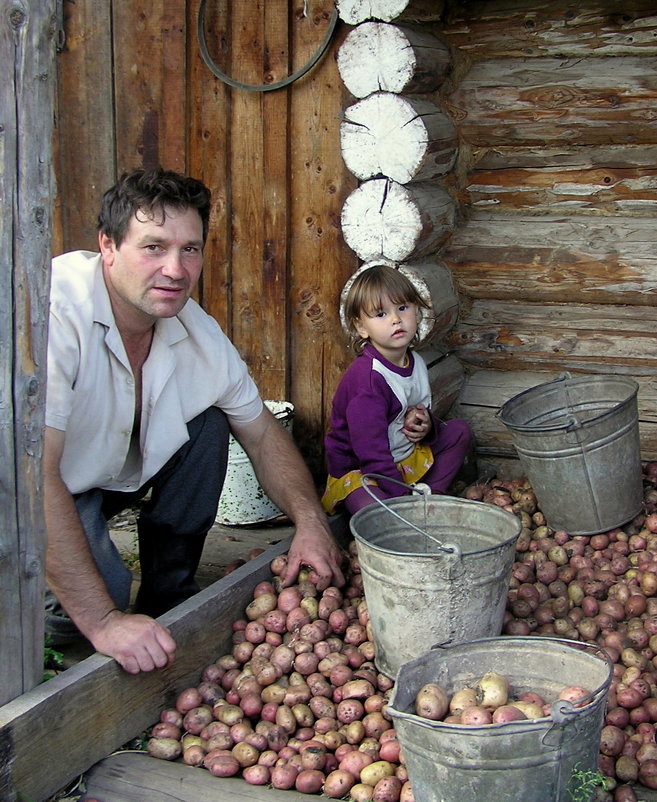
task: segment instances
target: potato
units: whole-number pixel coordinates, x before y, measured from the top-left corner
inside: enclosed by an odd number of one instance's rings
[[[391,776],[380,779],[375,786],[372,798],[373,802],[398,802],[403,784],[401,780],[395,776]]]
[[[231,751],[241,768],[255,765],[258,761],[260,754],[259,750],[252,745],[243,741],[243,742],[235,744]]]
[[[483,706],[495,709],[500,706],[507,704],[509,693],[509,684],[508,679],[504,676],[495,672],[487,672],[479,681],[476,687],[478,703]]]
[[[336,769],[327,776],[324,785],[323,792],[326,797],[339,799],[346,795],[351,789],[355,783],[355,778],[350,773],[340,769]]]
[[[415,711],[418,716],[432,720],[441,720],[447,712],[449,708],[449,700],[446,693],[441,687],[434,683],[426,683],[418,692],[415,699]]]
[[[464,688],[455,692],[452,696],[449,702],[449,712],[455,714],[460,714],[465,708],[473,706],[477,704],[477,696],[476,691],[472,688]]]
[[[346,682],[342,687],[342,699],[358,699],[363,700],[374,694],[375,689],[369,681],[362,679],[357,679]]]
[[[171,738],[159,738],[150,738],[147,745],[147,750],[148,754],[156,758],[167,760],[175,760],[182,754],[182,746],[179,740]]]
[[[394,766],[388,761],[378,760],[364,767],[360,773],[360,781],[371,786],[375,787],[380,780],[384,778],[393,776],[395,771]]]
[[[186,712],[183,719],[183,728],[188,732],[192,734],[199,734],[213,719],[213,714],[212,709],[206,706],[200,706],[191,709]]]
[[[357,783],[351,787],[350,798],[354,800],[354,802],[371,802],[373,795],[374,789],[372,786],[361,783]]]
[[[295,789],[302,793],[312,794],[317,793],[321,790],[325,780],[325,775],[321,771],[313,769],[304,769],[299,772],[295,781]]]
[[[183,715],[193,708],[200,706],[204,702],[199,691],[196,687],[190,687],[180,692],[176,700],[175,706],[179,713]]]
[[[151,731],[151,736],[161,738],[163,737],[178,740],[181,738],[181,728],[172,723],[164,722],[158,722],[153,727]]]
[[[363,704],[357,699],[342,700],[337,706],[336,712],[336,716],[339,722],[343,724],[348,724],[358,719],[362,719],[364,712]]]
[[[258,596],[246,606],[246,612],[247,618],[251,621],[262,618],[268,613],[276,608],[278,603],[278,597],[274,592],[269,592]]]
[[[533,720],[545,717],[543,710],[543,708],[534,702],[519,700],[514,701],[510,701],[509,704],[521,710],[525,715],[527,719]]]

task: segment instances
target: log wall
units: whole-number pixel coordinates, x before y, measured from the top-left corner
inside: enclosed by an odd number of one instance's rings
[[[125,170],[158,165],[188,173],[205,181],[213,193],[211,225],[199,298],[205,309],[218,319],[245,358],[265,398],[291,400],[295,406],[295,433],[313,470],[322,469],[322,440],[333,391],[348,360],[336,302],[343,284],[358,262],[343,242],[338,221],[344,198],[355,184],[342,165],[338,143],[343,91],[334,57],[346,27],[339,21],[327,53],[310,72],[287,88],[269,92],[253,92],[232,88],[211,73],[201,58],[196,30],[200,0],[146,0],[140,3],[64,3],[66,44],[58,59],[57,163],[58,195],[54,253],[77,248],[96,249],[95,221],[101,193]],[[255,85],[276,83],[302,67],[318,48],[328,30],[334,8],[333,0],[239,0],[209,0],[204,14],[207,46],[218,67],[236,81]]]
[[[523,389],[553,378],[562,373],[623,373],[639,381],[639,416],[643,459],[657,459],[657,430],[655,426],[655,300],[657,294],[655,161],[657,138],[657,19],[651,2],[524,2],[520,0],[494,0],[490,2],[449,3],[436,33],[452,48],[454,71],[439,97],[456,122],[459,133],[459,163],[450,177],[450,189],[459,202],[460,221],[443,253],[460,294],[460,319],[448,339],[469,375],[453,412],[471,419],[481,453],[511,456],[510,439],[493,415],[500,404]]]

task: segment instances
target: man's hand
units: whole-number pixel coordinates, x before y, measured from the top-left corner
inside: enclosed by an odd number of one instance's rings
[[[418,443],[430,434],[432,427],[432,422],[429,412],[423,404],[410,407],[406,414],[402,431],[409,440],[413,443]]]
[[[308,566],[314,573],[313,580],[320,592],[331,584],[340,587],[344,585],[345,579],[342,570],[342,565],[345,559],[345,555],[328,529],[321,533],[309,526],[299,525],[296,530],[287,558],[287,565],[282,577],[284,588],[294,583],[302,566]]]
[[[150,617],[140,614],[127,614],[117,610],[112,610],[105,617],[90,639],[95,649],[99,652],[114,658],[127,673],[134,674],[151,671],[162,668],[173,663],[176,651],[176,645],[169,630]]]

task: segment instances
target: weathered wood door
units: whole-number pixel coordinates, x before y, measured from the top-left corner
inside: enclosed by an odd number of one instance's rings
[[[205,181],[214,194],[211,228],[199,298],[205,309],[217,318],[244,356],[265,398],[291,400],[295,406],[294,432],[314,472],[322,471],[322,440],[333,391],[348,359],[338,314],[339,291],[357,266],[357,258],[344,244],[338,223],[344,200],[356,183],[343,166],[338,143],[344,92],[334,58],[346,25],[338,23],[327,52],[310,72],[286,88],[264,93],[229,87],[206,67],[200,53],[197,29],[200,0],[147,0],[140,2],[65,3],[66,45],[58,60],[59,86],[57,129],[59,197],[55,252],[79,248],[96,249],[95,221],[101,193],[125,170],[156,165],[186,172]],[[301,68],[315,53],[329,29],[335,4],[330,0],[207,0],[204,28],[208,51],[221,70],[238,82],[257,85],[278,82]]]

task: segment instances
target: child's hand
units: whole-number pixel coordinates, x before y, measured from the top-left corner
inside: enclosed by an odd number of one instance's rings
[[[431,418],[428,411],[424,405],[421,404],[416,406],[410,407],[406,414],[402,431],[409,440],[414,443],[420,442],[430,433],[432,426]]]

